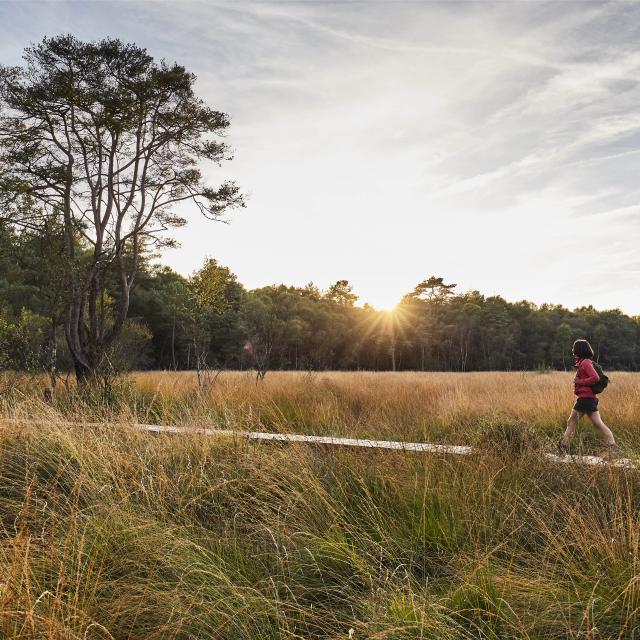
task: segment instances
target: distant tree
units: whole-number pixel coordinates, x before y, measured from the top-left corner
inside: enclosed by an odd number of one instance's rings
[[[187,311],[191,294],[189,290],[187,279],[165,266],[154,265],[140,270],[136,286],[132,291],[130,302],[130,316],[144,320],[153,334],[152,342],[154,366],[175,369],[187,367],[186,357],[187,348],[190,343],[188,332]]]
[[[398,365],[398,332],[399,316],[392,312],[383,312],[383,321],[382,326],[386,328],[386,333],[388,338],[389,352],[391,363],[391,371],[396,372]]]
[[[411,322],[411,332],[415,338],[414,342],[420,347],[420,370],[426,370],[426,356],[429,349],[434,348],[434,338],[438,324],[437,317],[437,307],[454,295],[455,284],[446,284],[442,277],[431,276],[416,285],[413,291],[405,295],[400,305],[401,311],[399,317]]]
[[[65,304],[68,299],[63,275],[64,269],[64,247],[62,230],[55,220],[47,219],[41,228],[36,230],[26,229],[17,238],[13,248],[16,264],[20,270],[22,282],[31,288],[35,301],[28,307],[47,319],[48,328],[42,364],[49,374],[49,388],[44,392],[48,396],[53,393],[57,385],[58,353],[58,330],[64,323]]]
[[[301,289],[297,289],[298,293],[303,296],[313,299],[318,300],[323,296],[320,290],[317,285],[311,281]]]
[[[454,290],[457,285],[455,284],[445,284],[442,277],[431,276],[427,279],[422,281],[416,286],[411,294],[412,297],[440,301],[444,300],[450,296],[454,295]]]
[[[482,317],[479,324],[477,348],[474,360],[477,367],[486,370],[493,370],[498,369],[509,370],[513,368],[513,355],[519,336],[519,328],[510,315],[510,304],[499,296],[492,296],[485,299],[484,296],[479,296],[475,299],[482,309]]]
[[[562,322],[555,328],[552,345],[553,345],[552,351],[560,360],[562,364],[562,368],[566,371],[571,357],[570,352],[572,341],[572,330],[570,325],[566,322]]]
[[[274,345],[283,341],[285,330],[285,323],[277,315],[270,288],[266,288],[255,290],[250,292],[243,310],[245,324],[247,328],[248,338],[244,346],[245,351],[249,360],[256,371],[256,381],[263,380],[271,366]]]
[[[206,106],[193,92],[194,76],[177,64],[156,63],[144,49],[112,39],[87,43],[70,36],[59,36],[25,50],[25,67],[0,67],[0,180],[0,211],[17,226],[40,230],[49,225],[62,230],[64,249],[64,279],[68,297],[63,328],[79,382],[91,378],[99,367],[108,347],[119,335],[127,317],[131,291],[139,269],[141,255],[149,245],[162,246],[171,242],[163,232],[186,222],[174,214],[174,205],[191,200],[207,217],[218,218],[227,208],[243,204],[235,184],[228,182],[216,189],[204,185],[198,164],[205,159],[219,164],[231,156],[225,144],[219,140],[230,124],[227,116]],[[113,305],[101,305],[109,278],[114,280],[117,290],[112,292]],[[20,205],[26,196],[40,206],[24,211]],[[85,250],[78,252],[76,239],[81,238]]]
[[[191,335],[194,358],[199,386],[202,386],[211,364],[208,360],[211,347],[212,327],[216,319],[223,315],[238,299],[238,295],[241,288],[234,274],[226,267],[219,265],[215,259],[207,259],[202,268],[195,273],[189,281],[188,286],[191,295],[187,306],[184,310]]]
[[[149,368],[150,357],[152,335],[147,325],[141,320],[128,318],[119,336],[110,346],[106,355],[110,364],[110,372],[122,372]]]
[[[458,369],[463,372],[473,368],[473,360],[474,356],[477,351],[474,347],[474,339],[476,339],[480,324],[482,320],[482,307],[474,299],[468,299],[462,304],[456,325],[457,341],[459,362]],[[478,292],[473,292],[468,298],[472,298]]]
[[[329,288],[325,294],[325,298],[343,306],[353,306],[358,299],[358,296],[354,294],[352,285],[346,280],[339,280],[329,287]]]
[[[7,222],[0,221],[0,298],[0,311],[9,322],[16,321],[25,309],[45,323],[44,341],[37,356],[40,371],[47,370],[49,374],[49,386],[46,393],[50,396],[56,386],[59,360],[65,367],[67,354],[58,348],[63,346],[64,338],[58,330],[63,324],[66,290],[62,276],[64,253],[61,230],[50,222],[39,229],[23,229],[19,232]],[[26,211],[33,205],[23,201],[21,208]]]
[[[47,319],[34,313],[27,309],[23,309],[15,320],[0,317],[0,369],[9,369],[35,373],[42,371],[44,352],[47,340]]]
[[[258,371],[259,379],[269,368],[322,369],[334,366],[339,358],[351,358],[350,328],[349,324],[351,307],[345,307],[327,299],[314,287],[297,288],[281,285],[260,288],[249,292],[244,308],[245,323],[247,330],[248,340],[245,351]]]

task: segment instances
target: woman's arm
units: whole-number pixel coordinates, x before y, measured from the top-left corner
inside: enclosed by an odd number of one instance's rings
[[[580,366],[581,368],[588,377],[580,377],[579,384],[585,386],[591,386],[597,383],[600,379],[599,375],[593,366],[591,360],[584,360]]]

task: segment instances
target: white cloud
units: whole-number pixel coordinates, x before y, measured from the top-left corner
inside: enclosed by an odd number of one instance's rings
[[[637,274],[639,141],[640,5],[632,3],[278,2],[203,2],[39,3],[24,1],[0,3],[0,51],[3,61],[17,63],[21,47],[48,34],[71,31],[83,39],[113,35],[145,45],[153,55],[181,61],[199,76],[198,90],[212,105],[230,112],[236,159],[211,178],[234,177],[251,196],[248,209],[233,216],[231,226],[212,225],[192,214],[192,225],[178,234],[184,248],[165,257],[183,273],[195,269],[205,255],[215,255],[251,287],[281,281],[302,284],[312,279],[324,287],[337,278],[350,278],[363,299],[389,306],[424,277],[433,273],[458,282],[461,287],[539,301],[616,306],[639,314],[640,303],[634,278]],[[576,252],[588,245],[596,277],[610,272],[606,285],[593,285],[575,275]]]

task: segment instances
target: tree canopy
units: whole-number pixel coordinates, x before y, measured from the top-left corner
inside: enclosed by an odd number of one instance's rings
[[[619,310],[599,311],[589,306],[571,310],[558,305],[535,305],[527,301],[509,302],[499,296],[486,296],[476,291],[456,293],[453,286],[445,296],[416,297],[410,289],[394,312],[378,311],[368,305],[354,306],[352,285],[343,279],[323,291],[313,284],[302,287],[272,285],[248,291],[228,268],[209,258],[191,277],[184,277],[167,267],[143,260],[131,296],[129,317],[107,355],[120,370],[135,368],[189,369],[256,369],[265,373],[270,369],[321,370],[448,370],[452,371],[558,369],[565,370],[572,368],[571,345],[576,338],[589,338],[601,363],[607,369],[640,370],[640,319],[627,316]],[[63,338],[55,330],[63,321],[55,280],[49,289],[48,261],[54,266],[61,249],[52,244],[48,253],[40,251],[47,238],[34,230],[15,231],[11,226],[0,225],[0,350],[4,353],[0,366],[49,370],[51,352],[57,353],[56,366],[62,370],[73,369],[73,359]],[[118,287],[114,279],[105,281],[105,304],[111,304]]]
[[[142,48],[113,39],[85,43],[72,36],[58,36],[26,49],[24,67],[0,67],[0,214],[15,226],[39,232],[54,229],[62,241],[64,259],[59,272],[65,284],[65,308],[64,329],[69,352],[79,379],[88,376],[99,367],[106,350],[123,329],[129,309],[130,295],[145,250],[150,246],[164,246],[173,242],[166,232],[186,221],[175,213],[175,205],[190,200],[207,217],[218,218],[227,208],[243,204],[237,186],[229,181],[215,188],[204,183],[200,165],[204,160],[219,164],[232,156],[222,137],[230,124],[227,115],[206,105],[194,92],[195,76],[179,65],[156,61]],[[111,299],[105,304],[108,289]]]

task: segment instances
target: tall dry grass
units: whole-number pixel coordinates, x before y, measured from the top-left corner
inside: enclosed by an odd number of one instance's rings
[[[44,427],[4,424],[0,433],[0,630],[2,639],[205,639],[348,638],[402,638],[463,639],[633,638],[638,632],[640,475],[625,470],[554,467],[534,455],[500,456],[489,453],[472,459],[258,445],[196,436],[156,436],[119,426],[79,428],[51,421]]]
[[[70,400],[60,393],[52,414],[82,419],[114,419],[118,421],[207,426],[224,429],[305,433],[309,434],[426,441],[460,444],[490,443],[498,435],[509,437],[525,434],[529,439],[552,442],[563,428],[574,401],[570,373],[377,373],[345,372],[318,373],[272,372],[258,385],[250,372],[225,372],[213,384],[200,390],[192,372],[150,372],[131,375],[111,403]],[[631,452],[640,447],[640,373],[613,373],[611,385],[601,397],[601,412],[623,446]],[[42,407],[33,405],[33,392],[29,390],[21,397],[14,395],[4,406],[4,412],[19,416],[42,412]],[[596,452],[602,443],[585,418],[576,438],[576,450]]]
[[[574,401],[571,373],[408,373],[368,373],[340,372],[308,374],[273,372],[258,386],[250,374],[236,373],[225,374],[210,388],[198,395],[193,374],[187,373],[147,373],[135,375],[136,387],[145,399],[140,406],[146,412],[140,418],[213,423],[227,428],[319,434],[419,440],[434,440],[459,444],[474,441],[498,425],[525,426],[550,436],[562,428]],[[636,444],[640,422],[640,373],[613,373],[612,384],[601,397],[601,413],[621,437],[630,446]],[[583,429],[587,444],[597,444],[590,429]]]
[[[269,374],[261,385],[245,374],[223,374],[212,387],[199,391],[191,374],[138,374],[108,396],[58,396],[53,407],[38,401],[38,380],[5,397],[0,412],[0,637],[4,639],[204,639],[349,638],[430,638],[435,640],[528,638],[624,639],[640,636],[639,609],[640,473],[633,470],[551,465],[538,454],[547,437],[557,433],[571,404],[570,374]],[[212,425],[236,429],[298,431],[483,444],[478,455],[466,458],[269,444],[258,445],[228,438],[158,435],[129,430],[130,421]],[[636,418],[640,410],[635,374],[616,374],[603,399],[603,413],[627,449],[637,446]],[[600,441],[586,426],[578,446],[596,448]],[[39,418],[39,425],[16,422],[15,418]]]

